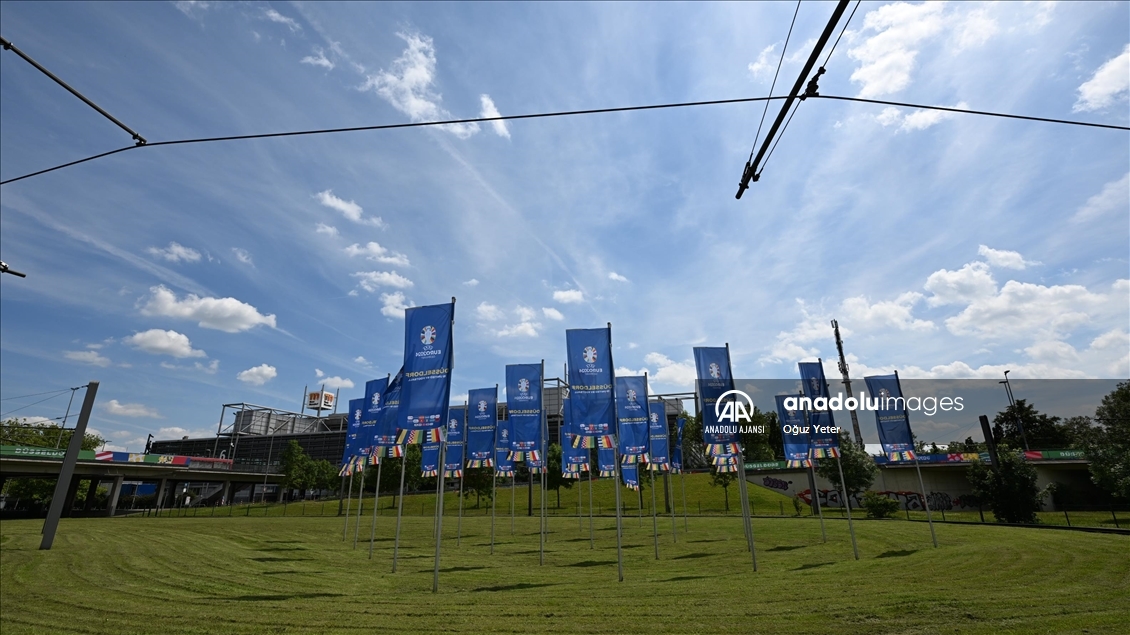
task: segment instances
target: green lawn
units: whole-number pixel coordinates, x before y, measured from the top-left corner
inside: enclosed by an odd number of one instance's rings
[[[230,517],[64,519],[52,552],[37,551],[41,521],[2,521],[0,531],[0,628],[5,635],[20,633],[307,633],[420,632],[775,633],[1130,632],[1130,537],[1049,530],[938,524],[939,549],[932,548],[925,524],[890,521],[857,522],[861,561],[853,560],[845,522],[829,520],[829,543],[821,543],[818,523],[810,518],[755,518],[760,572],[752,572],[738,517],[691,517],[690,530],[673,543],[669,523],[660,522],[660,561],[654,558],[650,523],[625,522],[625,582],[617,583],[614,518],[597,517],[595,550],[574,518],[552,517],[545,566],[538,565],[537,519],[518,516],[516,535],[510,536],[508,519],[499,525],[495,555],[488,554],[489,517],[464,517],[462,544],[456,547],[454,517],[445,519],[440,593],[431,594],[434,545],[431,518],[405,517],[399,573],[391,574],[392,517],[379,518],[375,558],[368,561],[366,540],[355,550],[343,540],[340,517]]]

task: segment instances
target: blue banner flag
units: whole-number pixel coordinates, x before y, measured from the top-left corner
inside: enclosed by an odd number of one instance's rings
[[[467,468],[493,467],[493,448],[497,425],[497,387],[470,390],[468,395],[469,401],[467,433]]]
[[[798,363],[802,380],[804,395],[815,403],[819,397],[825,400],[819,403],[822,407],[809,412],[809,424],[810,457],[818,459],[825,458],[833,458],[839,456],[839,434],[835,425],[833,413],[827,401],[830,396],[822,364],[818,362]]]
[[[637,466],[634,462],[630,464],[621,464],[621,473],[624,485],[630,489],[638,491],[640,489]]]
[[[367,381],[365,385],[365,397],[361,400],[362,412],[361,425],[358,433],[359,437],[358,452],[368,454],[371,465],[379,462],[379,454],[376,450],[375,438],[379,420],[379,414],[382,403],[383,392],[387,387],[388,377],[379,379]]]
[[[672,471],[676,473],[681,473],[683,468],[683,436],[686,419],[683,417],[678,417],[676,423],[676,442],[672,450],[671,458],[672,467]]]
[[[365,402],[363,398],[349,400],[349,412],[348,425],[345,444],[341,461],[342,466],[350,465],[353,458],[358,455],[363,441],[360,437],[360,432],[363,418],[364,404]]]
[[[559,431],[559,441],[562,448],[562,465],[563,475],[572,478],[579,478],[582,472],[590,472],[590,449],[585,447],[574,447],[580,445],[574,441],[577,436],[573,422],[570,401],[571,397],[570,390],[566,388],[563,393],[562,422]]]
[[[439,465],[440,442],[425,442],[422,446],[421,469],[422,477],[433,477],[438,476]]]
[[[466,418],[467,406],[449,407],[446,447],[444,462],[445,477],[454,478],[461,478],[463,474],[463,469],[465,442]]]
[[[785,457],[788,467],[792,468],[812,466],[809,457],[809,442],[808,425],[803,411],[797,410],[788,410],[785,405],[786,400],[794,397],[787,395],[778,395],[775,397],[779,423],[782,435]]]
[[[411,308],[405,310],[405,336],[403,378],[399,408],[401,436],[401,443],[439,442],[440,437],[439,429],[446,419],[450,390],[450,382],[453,365],[453,329],[454,303]]]
[[[495,469],[497,474],[510,477],[514,476],[513,462],[510,458],[511,450],[510,436],[511,438],[510,425],[509,419],[498,421],[496,430],[495,443]]]
[[[905,408],[905,404],[897,374],[864,377],[869,392],[878,402],[878,407],[875,412],[879,436],[884,452],[890,461],[911,460],[915,458],[913,436]],[[865,394],[860,399],[866,399]]]
[[[613,395],[614,377],[611,352],[611,328],[571,329],[566,331],[568,379],[571,390],[570,402],[576,436],[574,442],[582,447],[612,448],[613,437],[616,433],[616,427]]]
[[[389,381],[383,393],[376,417],[377,421],[373,436],[374,456],[398,457],[403,456],[403,446],[397,443],[398,423],[398,415],[403,373],[403,368]]]
[[[615,477],[616,473],[615,452],[615,448],[598,448],[598,457],[599,477]]]
[[[668,455],[669,451],[669,436],[665,404],[661,402],[650,402],[649,407],[649,440],[650,444],[649,461],[652,470],[668,471],[670,468]]]
[[[542,434],[542,364],[506,365],[506,391],[510,432],[510,441],[513,461],[540,461],[543,441]]]
[[[703,436],[708,456],[715,457],[733,456],[741,452],[738,442],[738,422],[734,420],[725,425],[721,424],[715,406],[726,392],[734,389],[728,347],[694,347],[694,352],[697,374],[696,388],[700,397]]]
[[[616,400],[617,424],[619,435],[619,449],[622,456],[622,464],[626,465],[647,461],[648,441],[648,394],[645,376],[616,377]]]

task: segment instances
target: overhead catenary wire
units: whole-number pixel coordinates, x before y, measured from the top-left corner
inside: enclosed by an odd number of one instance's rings
[[[772,95],[784,59],[799,10],[801,0],[798,0],[794,13],[781,53],[778,64],[773,77],[769,94]],[[767,112],[769,101],[766,101],[764,106],[763,111],[751,150],[748,161],[752,161],[754,152],[756,151],[757,143]]]
[[[150,142],[144,145],[122,147],[1,181],[0,185],[4,185],[131,150],[180,145],[342,133],[442,126],[455,124],[478,123],[637,111],[758,102],[769,100],[785,100],[785,96],[760,97],[669,103],[648,105],[487,117],[427,122],[414,122],[353,127],[318,129],[255,134],[179,139],[166,141]],[[1130,131],[1129,126],[1078,121],[930,105],[829,95],[809,95],[806,97],[887,105],[926,110],[936,110],[964,114],[1126,131]]]
[[[55,398],[61,395],[63,393],[58,393],[56,394],[41,400],[8,411],[2,414],[0,414],[0,418],[2,418],[19,411],[45,402]]]
[[[821,66],[821,68],[826,68],[830,59],[836,48],[839,42],[842,38],[861,3],[861,0],[857,0],[856,4],[840,32],[840,33],[827,55],[824,62]]]
[[[79,388],[65,388],[62,389],[18,396],[8,397],[0,399],[0,401],[4,401],[27,398],[51,394],[51,395],[65,392],[69,390],[73,391]]]

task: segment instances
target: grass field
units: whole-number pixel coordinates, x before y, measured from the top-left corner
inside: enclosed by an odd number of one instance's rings
[[[367,559],[367,539],[355,549],[342,539],[342,519],[334,517],[225,517],[64,519],[52,552],[37,551],[41,521],[3,521],[0,526],[0,628],[5,635],[21,633],[352,633],[365,632],[824,633],[937,633],[1130,632],[1130,536],[988,526],[937,525],[940,548],[932,548],[926,524],[891,521],[857,522],[861,561],[853,560],[845,522],[828,520],[829,543],[821,543],[819,523],[810,518],[755,518],[759,571],[753,573],[738,517],[691,517],[686,534],[680,518],[678,542],[671,541],[670,521],[660,523],[660,561],[654,557],[650,520],[624,522],[625,582],[617,583],[614,517],[597,517],[595,550],[574,517],[552,517],[544,567],[539,566],[537,520],[518,515],[516,536],[509,533],[509,519],[499,523],[495,554],[488,554],[489,516],[464,517],[461,545],[456,547],[454,518],[445,518],[439,594],[431,593],[434,546],[431,518],[405,517],[398,573],[391,573],[393,517],[379,518],[374,560]]]

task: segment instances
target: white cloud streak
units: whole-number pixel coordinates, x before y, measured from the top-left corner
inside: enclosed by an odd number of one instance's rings
[[[558,290],[553,292],[553,299],[558,302],[565,304],[572,304],[584,302],[584,296],[582,291],[573,289],[574,290]]]
[[[200,297],[194,294],[187,294],[183,300],[178,300],[175,293],[162,285],[150,288],[151,296],[141,310],[142,315],[168,317],[196,321],[200,327],[234,333],[248,330],[260,325],[266,325],[272,328],[276,327],[276,315],[263,315],[253,306],[233,298]]]
[[[490,96],[486,94],[480,95],[481,107],[480,117],[487,118],[500,117],[501,115]],[[492,121],[491,124],[493,130],[498,136],[510,139],[511,137],[506,121]]]
[[[63,356],[67,359],[84,363],[100,367],[108,367],[112,363],[110,359],[100,354],[95,350],[87,350],[85,351],[65,351]]]
[[[177,358],[206,357],[206,352],[193,348],[187,335],[171,330],[152,329],[122,338],[122,342],[149,354],[162,355],[167,355]]]
[[[363,246],[356,243],[345,248],[344,252],[350,257],[363,256],[369,260],[399,266],[409,267],[409,259],[402,253],[391,251],[377,243],[372,241]]]
[[[1090,79],[1080,85],[1078,89],[1079,97],[1073,108],[1073,112],[1079,112],[1100,110],[1110,106],[1130,91],[1130,44],[1128,44],[1121,54],[1109,60],[1097,69]]]
[[[166,248],[149,247],[146,252],[153,256],[162,258],[167,261],[172,262],[197,262],[201,260],[201,254],[197,250],[183,246],[176,242],[170,242]]]
[[[356,272],[350,275],[358,279],[358,283],[362,288],[371,293],[375,293],[382,287],[390,287],[403,289],[412,287],[414,284],[411,280],[401,275],[394,271],[390,272],[376,271],[369,271],[365,272]]]
[[[332,190],[328,189],[313,195],[321,205],[339,212],[349,220],[358,224],[369,225],[379,228],[388,227],[380,216],[364,217],[362,206],[351,200],[347,201],[333,194]]]
[[[257,386],[262,386],[277,376],[277,369],[271,365],[265,364],[260,365],[237,373],[237,379],[245,383]]]
[[[162,418],[157,410],[137,403],[120,403],[116,399],[112,399],[105,403],[103,407],[105,411],[112,415],[137,418],[143,417],[150,418]]]

